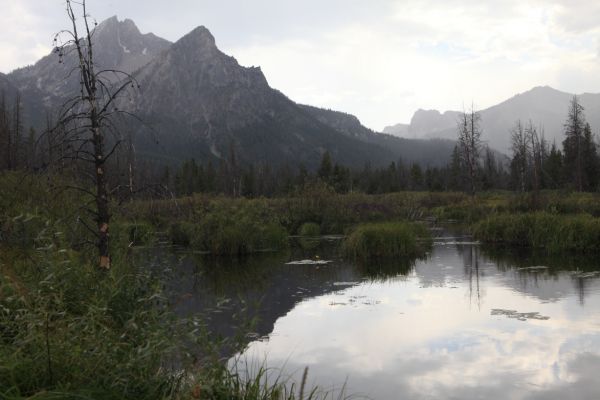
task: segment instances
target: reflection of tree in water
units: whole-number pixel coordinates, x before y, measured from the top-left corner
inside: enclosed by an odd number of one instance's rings
[[[480,269],[480,255],[479,246],[471,245],[464,245],[458,244],[456,247],[457,251],[463,260],[464,273],[469,282],[469,304],[472,305],[474,296],[476,299],[478,309],[481,309],[482,293],[480,286],[480,275],[482,272]]]
[[[482,249],[485,256],[495,263],[498,270],[505,273],[512,273],[521,283],[524,288],[530,287],[539,288],[550,280],[558,283],[566,279],[571,283],[577,293],[581,305],[585,305],[585,298],[591,283],[597,280],[600,276],[600,262],[597,257],[567,252],[555,255],[549,255],[541,251],[527,248],[509,248],[494,246],[484,246]]]
[[[227,257],[195,256],[191,262],[194,273],[195,288],[202,284],[205,290],[209,289],[216,296],[242,295],[250,290],[263,291],[269,284],[269,278],[274,269],[285,263],[289,258],[289,254],[284,252],[231,258]]]

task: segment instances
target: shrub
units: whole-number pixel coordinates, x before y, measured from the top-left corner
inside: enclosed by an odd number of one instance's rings
[[[544,249],[547,253],[555,253],[568,250],[580,252],[595,252],[600,251],[600,219],[585,215],[561,215],[538,212],[540,213],[501,214],[490,217],[474,225],[473,232],[476,238],[485,242]]]
[[[423,253],[426,249],[426,240],[429,236],[427,229],[421,224],[402,222],[388,222],[384,223],[375,223],[359,225],[350,233],[344,242],[343,248],[346,255],[352,258],[361,259],[367,259],[391,257],[396,257],[417,256]]]
[[[172,243],[191,247],[200,251],[208,252],[214,255],[241,255],[264,251],[274,251],[288,248],[288,233],[275,216],[271,209],[261,200],[235,200],[219,198],[209,202],[200,203],[200,209],[194,212],[186,222],[181,221],[172,223],[169,229],[169,236]]]
[[[111,237],[114,243],[116,243],[120,246],[129,246],[130,244],[135,246],[152,245],[156,239],[154,227],[150,224],[145,222],[136,222],[134,223],[114,223],[111,227]]]
[[[191,243],[194,236],[195,228],[193,224],[185,222],[175,222],[170,225],[169,230],[169,238],[172,243],[176,245],[189,246]]]
[[[307,223],[302,224],[299,229],[298,231],[298,235],[303,236],[319,236],[320,234],[320,226],[317,224],[313,222],[305,222]]]

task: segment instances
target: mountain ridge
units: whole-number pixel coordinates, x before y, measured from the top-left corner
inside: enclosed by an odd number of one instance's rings
[[[310,168],[316,168],[327,150],[337,162],[361,168],[367,161],[380,166],[405,157],[405,161],[441,165],[450,157],[451,145],[446,143],[439,147],[440,142],[427,151],[427,143],[405,141],[375,132],[365,127],[352,115],[298,104],[270,86],[260,67],[243,67],[233,57],[222,52],[217,46],[215,38],[207,28],[201,25],[173,43],[149,33],[142,34],[131,19],[120,20],[114,16],[96,25],[93,36],[97,68],[120,69],[135,76],[141,88],[118,101],[119,108],[136,114],[146,123],[142,126],[126,125],[123,130],[133,133],[137,153],[145,157],[166,164],[178,163],[187,158],[218,162],[226,158],[233,148],[241,163],[304,164]],[[6,75],[6,83],[0,85],[9,91],[13,86],[21,92],[30,124],[42,130],[46,111],[57,108],[68,95],[79,93],[79,77],[68,73],[78,64],[73,54],[66,54],[59,64],[57,54],[49,54],[30,66],[18,69]],[[410,150],[412,145],[419,148],[420,160]],[[111,75],[108,83],[116,83],[119,77]]]
[[[567,116],[568,105],[574,94],[561,91],[546,85],[536,87],[513,96],[497,104],[479,111],[481,116],[482,138],[490,147],[506,153],[510,153],[510,130],[519,118],[525,123],[530,120],[537,126],[542,126],[544,130],[546,139],[551,143],[556,142],[559,146],[564,138],[563,126]],[[457,135],[456,131],[457,119],[462,112],[456,111],[446,111],[442,113],[437,110],[416,110],[405,133],[410,137],[455,139]],[[584,108],[584,112],[595,133],[600,129],[600,94],[592,93],[584,93],[577,95]]]

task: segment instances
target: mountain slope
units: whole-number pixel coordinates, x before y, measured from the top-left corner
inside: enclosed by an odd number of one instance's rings
[[[396,157],[395,161],[401,160],[410,163],[419,163],[423,165],[438,166],[443,166],[447,164],[456,141],[445,139],[413,139],[400,137],[390,134],[383,134],[375,132],[363,126],[358,119],[358,118],[350,114],[331,110],[327,110],[309,106],[301,106],[306,110],[315,116],[318,120],[351,137],[356,138],[364,142],[379,146],[392,152]]]
[[[480,111],[483,133],[482,137],[491,147],[506,153],[510,152],[510,130],[519,118],[525,123],[530,120],[537,126],[543,125],[546,139],[550,142],[555,141],[559,146],[564,138],[563,126],[567,116],[568,105],[573,95],[546,86],[536,88],[515,96],[499,104]],[[453,111],[448,111],[443,114],[435,110],[419,110],[413,116],[408,131],[417,137],[430,138],[438,137],[443,138],[455,139],[457,120],[461,112]],[[586,93],[579,96],[580,103],[584,106],[586,118],[594,130],[600,128],[600,94],[592,94]]]
[[[240,66],[237,61],[219,50],[211,33],[204,27],[198,27],[173,44],[152,34],[142,34],[131,20],[120,21],[113,17],[96,26],[93,35],[96,69],[117,69],[134,75],[140,84],[140,90],[121,98],[118,108],[132,112],[142,120],[143,124],[131,121],[122,126],[124,132],[134,132],[137,157],[174,165],[191,157],[201,162],[226,160],[233,151],[240,162],[296,165],[302,163],[311,168],[317,167],[325,151],[329,151],[335,160],[348,166],[361,167],[367,162],[382,166],[401,157],[407,161],[421,161],[416,156],[439,163],[449,158],[450,150],[433,142],[403,140],[375,132],[365,127],[353,115],[296,104],[278,91],[270,87],[260,68]],[[27,115],[27,123],[43,129],[47,110],[55,111],[68,98],[79,93],[79,76],[73,70],[77,64],[75,54],[67,52],[60,64],[58,54],[50,54],[34,64],[0,77],[0,87],[11,93],[18,89],[21,93]],[[117,86],[119,76],[109,72],[105,77]],[[439,155],[443,148],[447,154]]]
[[[235,59],[222,53],[216,46],[214,38],[206,28],[199,27],[183,37],[139,72],[137,78],[142,88],[135,98],[135,112],[144,119],[152,121],[159,142],[167,154],[216,160],[227,157],[232,147],[243,162],[267,162],[273,164],[293,164],[303,163],[310,167],[316,167],[325,151],[329,151],[336,160],[347,165],[362,165],[369,160],[382,165],[396,159],[398,155],[366,137],[379,135],[363,127],[356,119],[352,123],[352,132],[341,125],[329,124],[326,118],[319,117],[319,109],[298,105],[278,91],[271,88],[260,68],[246,68],[239,65]],[[150,142],[140,139],[144,150],[157,155]]]

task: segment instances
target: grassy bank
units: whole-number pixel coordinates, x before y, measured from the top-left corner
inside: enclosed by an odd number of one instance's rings
[[[94,245],[81,240],[87,237],[85,227],[76,221],[82,196],[70,191],[64,191],[44,178],[14,174],[0,174],[0,352],[0,399],[194,399],[294,399],[299,395],[284,382],[271,382],[239,376],[229,370],[217,351],[221,343],[207,332],[202,318],[175,318],[163,289],[170,268],[145,268],[133,262],[130,245],[152,244],[159,235],[158,225],[147,219],[125,218],[118,211],[111,229],[112,268],[108,271],[97,270]],[[214,218],[211,223],[218,224],[222,220]]]
[[[595,218],[589,215],[560,215],[541,212],[537,213],[502,214],[489,217],[474,225],[473,230],[475,237],[481,241],[518,247],[522,246],[542,249],[549,253],[557,253],[563,251],[570,251],[590,253],[600,251],[600,218]]]

